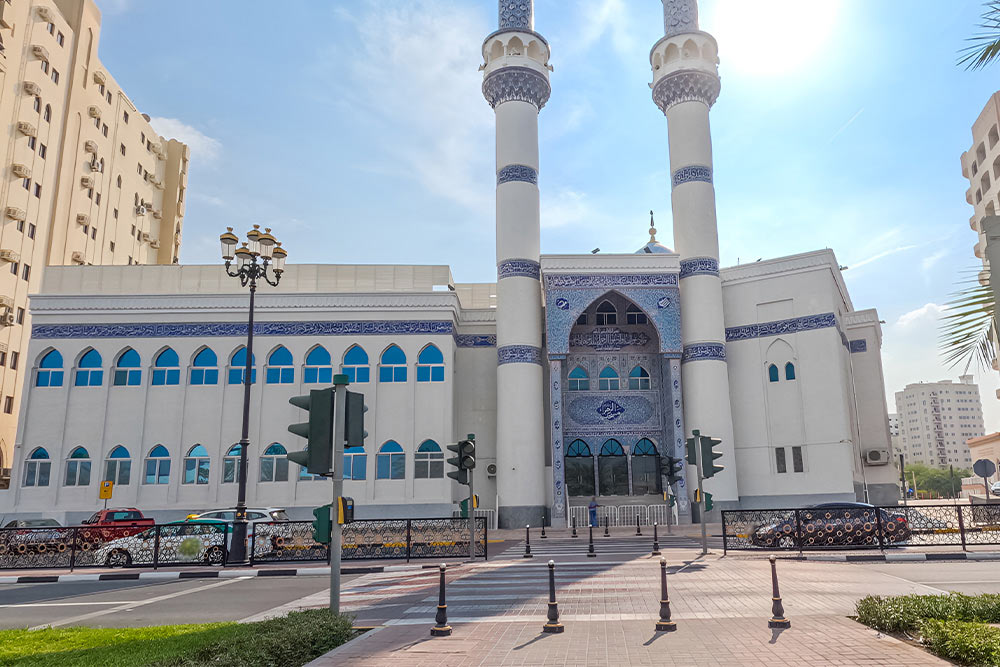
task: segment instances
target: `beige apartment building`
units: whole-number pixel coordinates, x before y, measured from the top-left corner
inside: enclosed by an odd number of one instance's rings
[[[895,393],[896,412],[899,420],[900,447],[907,464],[920,463],[939,468],[946,468],[950,465],[963,468],[970,468],[973,462],[967,440],[985,435],[981,400],[978,386],[974,384],[972,375],[962,375],[957,383],[947,380],[937,382],[909,384],[901,391]]]
[[[23,357],[31,331],[26,300],[39,284],[46,265],[129,264],[170,264],[178,261],[190,149],[182,143],[160,137],[98,59],[101,16],[93,0],[0,0],[0,173],[0,375],[0,487],[6,486],[16,430],[22,380],[34,361]]]

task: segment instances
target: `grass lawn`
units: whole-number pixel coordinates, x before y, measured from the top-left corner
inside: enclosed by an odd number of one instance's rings
[[[298,667],[354,637],[349,616],[332,616],[326,609],[292,613],[287,617],[246,624],[224,623],[160,626],[121,629],[76,627],[40,630],[0,630],[0,665],[29,665],[40,667],[74,665],[98,665],[105,667],[214,665],[222,667],[265,666]]]

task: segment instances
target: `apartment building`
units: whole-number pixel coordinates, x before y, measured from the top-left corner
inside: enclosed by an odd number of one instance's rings
[[[0,353],[0,470],[9,468],[25,371],[23,355],[30,335],[27,296],[37,290],[44,266],[78,264],[170,264],[178,261],[190,149],[181,142],[160,137],[97,57],[102,16],[92,0],[0,0],[0,173]],[[1,488],[9,475],[0,475]]]
[[[900,445],[907,464],[916,463],[942,468],[952,465],[963,468],[970,468],[973,462],[967,440],[985,435],[981,400],[978,386],[974,384],[972,375],[962,375],[957,384],[947,379],[938,382],[909,384],[901,391],[895,393],[896,411],[899,421]]]

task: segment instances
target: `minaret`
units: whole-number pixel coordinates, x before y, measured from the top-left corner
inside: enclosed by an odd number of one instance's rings
[[[719,271],[719,253],[709,113],[720,92],[717,43],[713,37],[698,28],[697,0],[663,0],[665,36],[652,49],[650,57],[653,72],[652,95],[654,101],[667,117],[674,235],[674,246],[680,257],[680,287],[682,344],[682,377],[684,425],[688,435],[695,429],[722,440],[720,448],[725,457],[718,462],[727,470],[706,482],[706,489],[724,509],[726,501],[739,501],[725,342],[722,293]],[[693,482],[687,486],[690,493],[696,487]]]
[[[533,31],[533,0],[499,0],[499,29],[487,37],[483,44],[484,70],[483,94],[496,114],[497,347],[498,353],[497,419],[498,519],[500,528],[540,525],[547,496],[545,461],[541,291],[539,254],[540,244],[538,172],[538,114],[550,96],[547,40]]]

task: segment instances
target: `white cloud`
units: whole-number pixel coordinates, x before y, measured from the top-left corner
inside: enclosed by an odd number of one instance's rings
[[[943,306],[933,303],[928,303],[923,306],[903,314],[896,321],[895,326],[906,328],[916,325],[923,324],[931,324],[936,325],[938,319],[945,309]]]
[[[221,153],[222,145],[219,141],[204,134],[200,131],[176,118],[152,117],[149,122],[157,133],[169,139],[176,139],[186,144],[190,147],[193,156],[205,161],[214,161]]]
[[[902,252],[916,248],[916,245],[907,245],[903,246],[899,246],[882,251],[857,262],[852,263],[850,266],[855,269],[879,260],[897,253]]]
[[[222,198],[206,194],[199,191],[195,191],[191,193],[191,197],[209,204],[220,207],[224,207],[228,204]]]
[[[121,14],[131,9],[132,5],[132,0],[97,0],[99,8],[104,15]]]
[[[942,259],[948,254],[948,250],[943,248],[924,258],[921,262],[922,271],[926,273],[931,269]]]
[[[636,30],[624,0],[588,0],[577,5],[579,11],[574,38],[568,44],[571,54],[591,51],[591,47],[603,37],[608,37],[615,52],[625,60],[633,60],[635,55],[644,49],[639,46],[636,36],[640,31]]]
[[[582,227],[592,220],[595,216],[586,194],[567,188],[561,188],[553,194],[547,194],[548,191],[543,191],[540,214],[540,223],[542,228],[550,229],[573,225],[577,227]]]

